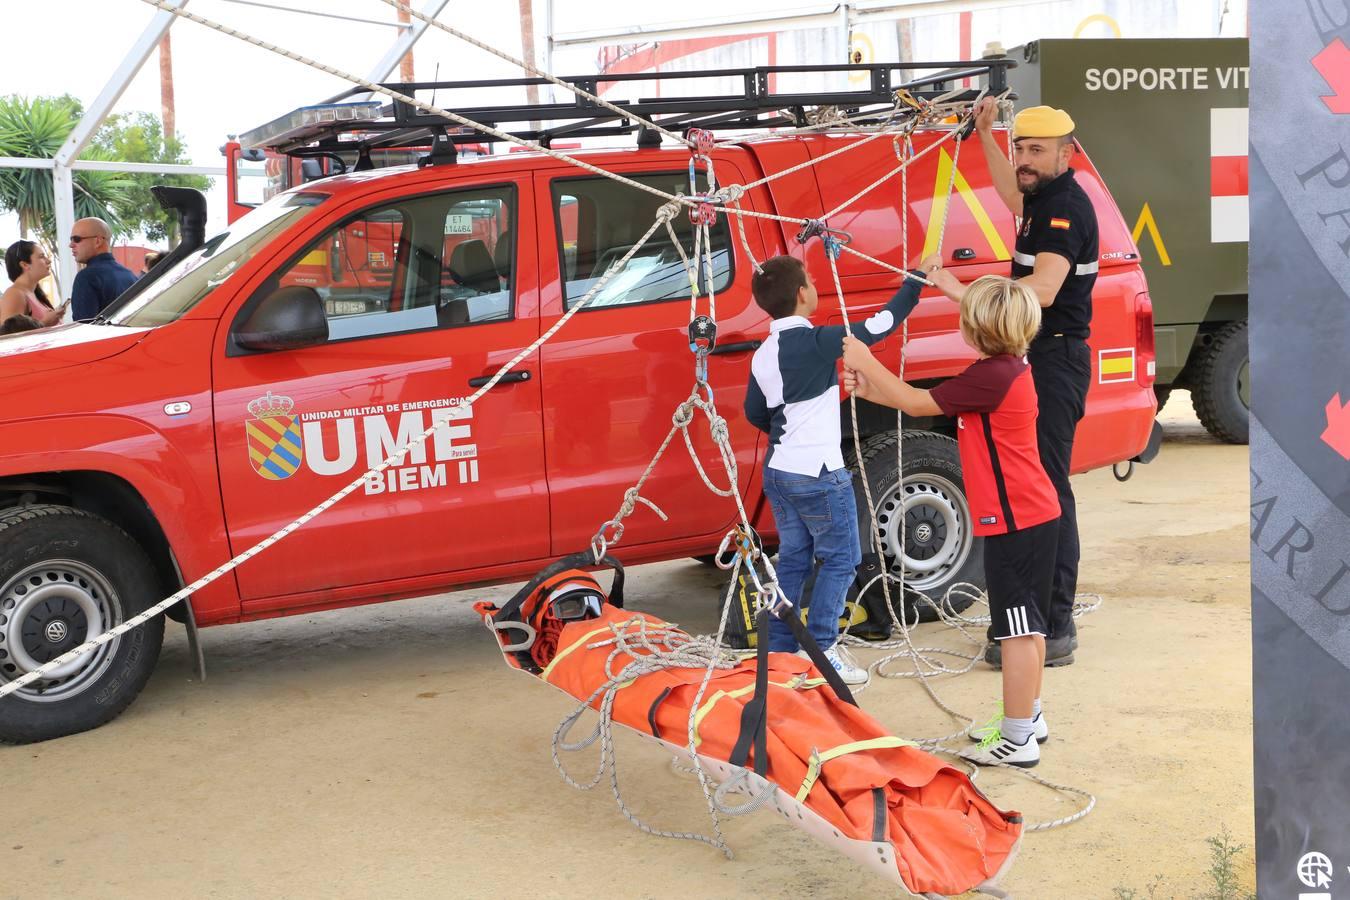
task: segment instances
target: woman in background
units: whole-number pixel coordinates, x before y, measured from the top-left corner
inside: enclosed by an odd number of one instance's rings
[[[59,324],[66,311],[66,304],[54,308],[40,286],[40,281],[50,273],[51,261],[45,251],[34,241],[20,240],[10,245],[5,254],[5,265],[8,276],[13,283],[0,297],[0,323],[14,315],[29,315],[45,326]]]

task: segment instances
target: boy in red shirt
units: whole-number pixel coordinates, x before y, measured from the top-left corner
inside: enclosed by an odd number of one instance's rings
[[[1054,489],[1040,462],[1036,435],[1037,396],[1025,353],[1039,328],[1041,307],[1030,288],[1002,276],[987,276],[974,281],[960,302],[961,336],[981,357],[961,374],[929,391],[909,386],[876,360],[863,342],[845,338],[845,387],[857,396],[919,416],[942,415],[956,419],[962,468],[976,535],[984,538],[984,565],[993,632],[1003,651],[1003,717],[999,724],[969,732],[981,745],[961,755],[981,765],[1004,763],[1029,768],[1040,762],[1039,744],[1048,738],[1048,728],[1039,706],[1060,510]]]

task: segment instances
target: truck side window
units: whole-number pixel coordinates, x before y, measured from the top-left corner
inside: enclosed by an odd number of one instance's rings
[[[323,299],[329,322],[330,340],[342,340],[511,319],[513,314],[515,235],[515,193],[510,186],[494,186],[413,198],[360,212],[319,238],[276,276],[281,286],[303,285],[315,288]]]
[[[553,181],[552,194],[567,308],[574,306],[623,257],[650,226],[663,200],[658,197],[606,178],[564,178]],[[678,251],[663,227],[632,257],[622,271],[616,271],[587,308],[608,307],[682,299],[689,297],[689,278]],[[713,288],[721,293],[733,278],[728,218],[721,214],[711,232],[714,261]],[[686,171],[627,177],[670,193],[689,192]],[[671,222],[687,256],[692,257],[694,229],[683,212]],[[698,278],[699,294],[707,294],[706,274],[700,265]]]

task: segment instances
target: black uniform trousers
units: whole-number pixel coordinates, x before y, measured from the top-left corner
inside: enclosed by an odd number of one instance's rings
[[[1041,462],[1057,493],[1060,506],[1058,541],[1050,604],[1050,638],[1062,638],[1073,634],[1072,611],[1076,593],[1080,552],[1075,501],[1069,478],[1072,448],[1077,424],[1084,414],[1086,397],[1091,377],[1090,349],[1085,341],[1076,337],[1045,335],[1032,342],[1028,357],[1038,398],[1037,438]]]

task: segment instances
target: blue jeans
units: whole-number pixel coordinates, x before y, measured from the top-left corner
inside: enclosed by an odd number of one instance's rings
[[[850,475],[846,469],[809,476],[775,470],[766,466],[763,470],[765,494],[769,500],[779,536],[778,581],[784,595],[799,608],[792,613],[800,614],[804,584],[819,558],[820,564],[809,605],[807,629],[822,650],[832,647],[838,636],[838,621],[843,612],[846,595],[861,559],[856,507]],[[788,625],[772,615],[769,621],[769,650],[773,652],[794,652],[800,648]]]

